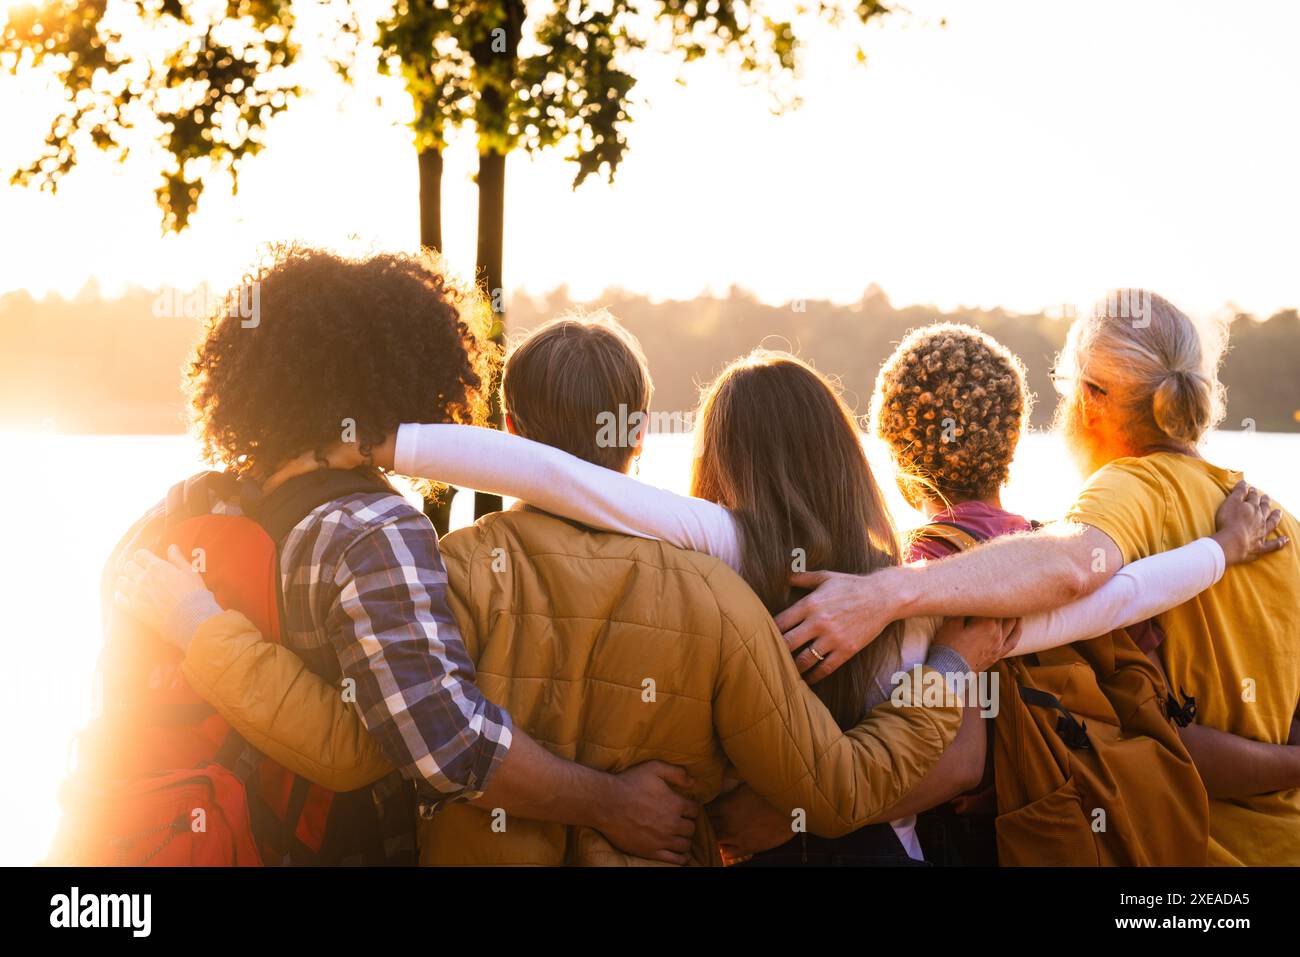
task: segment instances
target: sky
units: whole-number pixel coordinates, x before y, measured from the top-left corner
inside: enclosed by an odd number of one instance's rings
[[[680,68],[655,55],[641,59],[629,154],[612,185],[593,178],[575,192],[563,151],[510,157],[507,176],[506,285],[538,294],[565,284],[577,299],[617,287],[663,300],[744,287],[768,302],[824,298],[851,303],[874,283],[896,303],[1040,310],[1085,303],[1107,286],[1148,285],[1197,315],[1238,309],[1261,314],[1299,304],[1300,114],[1295,105],[1300,86],[1300,4],[1251,0],[1229,4],[1191,0],[909,0],[909,10],[861,33],[813,30],[796,86],[803,108],[774,116],[769,93],[720,61]],[[397,81],[367,76],[351,90],[313,73],[314,91],[272,126],[265,151],[246,166],[238,197],[211,189],[186,235],[162,237],[148,155],[121,166],[91,152],[55,196],[0,185],[0,289],[72,295],[92,278],[110,295],[129,285],[186,287],[235,280],[261,241],[292,238],[349,249],[412,248],[417,241],[415,152],[402,121],[411,106]],[[0,168],[10,171],[36,154],[58,91],[0,74]],[[444,235],[451,265],[465,275],[473,270],[476,156],[470,131],[446,151]],[[853,40],[861,38],[869,57],[856,63]]]

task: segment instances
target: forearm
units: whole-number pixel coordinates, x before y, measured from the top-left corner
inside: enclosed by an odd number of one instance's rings
[[[603,813],[613,805],[613,776],[554,756],[516,727],[509,752],[491,777],[481,795],[468,803],[489,811],[502,810],[509,816],[601,829],[605,822]]]
[[[921,782],[899,801],[884,810],[871,823],[887,822],[915,815],[939,806],[977,786],[983,771],[987,747],[987,733],[978,708],[965,707],[963,711],[962,724],[954,741],[944,751],[937,764],[922,778]]]
[[[713,555],[738,570],[740,562],[739,537],[735,521],[728,511],[713,502],[673,493],[576,457],[550,446],[493,429],[447,424],[404,424],[398,430],[394,455],[395,468],[402,473],[517,498],[537,508],[599,528],[623,534],[663,540],[678,547]]]
[[[741,652],[762,656],[759,662],[763,672],[780,680],[780,685],[759,696],[750,687],[752,669],[722,665],[723,682],[715,702],[715,724],[727,755],[748,785],[770,805],[786,815],[796,808],[805,810],[808,830],[823,837],[837,837],[879,818],[883,811],[899,802],[935,766],[961,726],[962,707],[945,695],[942,705],[925,699],[926,681],[941,681],[944,669],[924,669],[923,684],[917,684],[911,671],[892,697],[875,708],[855,727],[842,733],[825,708],[801,679],[782,647],[763,636]],[[774,711],[769,703],[772,696],[790,705]],[[765,722],[770,730],[767,734],[754,731]]]
[[[1211,798],[1226,799],[1241,798],[1300,787],[1300,747],[1259,742],[1213,728],[1192,724],[1180,730],[1180,735],[1193,759]]]
[[[1147,620],[1189,600],[1218,581],[1225,570],[1225,557],[1221,546],[1211,538],[1203,538],[1183,546],[1127,565],[1095,592],[1060,608],[1024,618],[1021,636],[1013,655],[1034,653],[1100,635]]]
[[[181,667],[188,681],[244,738],[273,760],[313,782],[335,791],[350,791],[370,784],[393,770],[351,705],[344,701],[340,690],[311,672],[300,658],[282,646],[265,641],[254,625],[240,613],[228,610],[201,623],[186,639],[187,651]]]
[[[1102,534],[1080,526],[1067,525],[1060,529],[1004,537],[943,560],[890,568],[876,574],[889,577],[879,592],[891,595],[897,618],[931,615],[1001,618],[1023,617],[1074,601],[1100,587],[1123,564],[1116,549],[1112,555],[1094,538]],[[1096,550],[1106,552],[1098,558]]]

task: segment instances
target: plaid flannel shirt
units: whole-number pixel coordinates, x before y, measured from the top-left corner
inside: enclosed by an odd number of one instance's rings
[[[434,529],[426,517],[395,493],[356,493],[320,506],[297,524],[282,544],[280,565],[285,621],[282,641],[327,680],[353,679],[361,718],[388,758],[416,783],[418,796],[424,805],[476,798],[511,746],[511,723],[508,714],[484,697],[475,684],[475,670],[446,601],[447,577]]]
[[[395,492],[365,492],[348,495],[322,505],[301,520],[282,543],[280,569],[283,600],[282,644],[299,655],[316,674],[333,683],[352,678],[360,717],[385,754],[416,787],[418,800],[425,806],[477,798],[511,745],[510,715],[483,697],[475,683],[475,670],[446,601],[447,577],[435,531],[426,517]],[[133,526],[118,550],[164,510],[161,502]],[[240,515],[236,500],[214,501],[213,514]],[[104,580],[109,588],[117,575],[111,559]]]

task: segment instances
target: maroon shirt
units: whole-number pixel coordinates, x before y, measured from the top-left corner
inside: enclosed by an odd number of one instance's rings
[[[1024,517],[979,501],[970,501],[957,504],[936,514],[929,523],[950,523],[969,529],[978,539],[987,540],[1003,535],[1031,530],[1032,524]],[[954,553],[945,542],[931,539],[922,539],[912,543],[907,559],[908,563],[929,559],[941,559]]]

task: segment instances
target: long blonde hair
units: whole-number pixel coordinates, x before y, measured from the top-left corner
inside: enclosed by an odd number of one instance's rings
[[[774,615],[793,600],[789,578],[796,565],[815,570],[865,573],[901,563],[900,542],[885,502],[866,459],[854,417],[828,381],[803,361],[785,353],[757,350],[728,366],[705,392],[697,420],[696,449],[691,494],[722,504],[735,515],[742,537],[742,576]],[[901,661],[901,623],[894,623],[866,648],[814,687],[842,729],[854,726],[862,717],[875,676]]]

